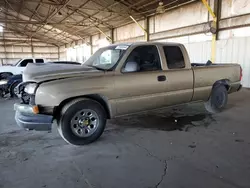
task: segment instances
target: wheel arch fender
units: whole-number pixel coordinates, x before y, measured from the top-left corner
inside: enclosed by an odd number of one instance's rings
[[[228,79],[220,79],[222,80],[218,80],[213,84],[213,88],[218,87],[216,86],[223,85],[227,90],[228,92],[230,88],[230,80]]]
[[[8,89],[11,90],[14,85],[17,84],[18,87],[18,83],[19,84],[23,81],[21,80],[16,80],[8,84]]]
[[[61,110],[65,105],[73,100],[82,98],[83,99],[91,99],[98,102],[104,109],[107,115],[107,117],[109,120],[112,116],[113,115],[111,106],[107,98],[107,97],[104,96],[100,94],[87,94],[89,95],[76,96],[66,99],[59,104],[59,106],[58,106],[54,109],[54,113],[53,113],[56,118],[60,113]]]

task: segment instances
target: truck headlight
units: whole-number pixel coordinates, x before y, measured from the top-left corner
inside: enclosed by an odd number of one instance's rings
[[[0,80],[0,85],[4,85],[8,83],[8,81],[6,80]]]
[[[38,84],[36,83],[30,83],[26,85],[24,91],[27,93],[31,95],[35,94],[36,90],[38,86]]]

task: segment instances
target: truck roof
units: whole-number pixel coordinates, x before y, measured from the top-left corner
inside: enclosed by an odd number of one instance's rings
[[[45,61],[45,58],[37,58],[31,57],[28,57],[24,58],[19,58],[22,59],[44,59]]]
[[[124,45],[128,46],[139,45],[146,45],[144,44],[153,45],[157,44],[168,45],[166,44],[171,45],[178,45],[181,43],[169,42],[133,42],[129,43],[129,42],[127,43],[121,43],[111,44],[110,46]]]

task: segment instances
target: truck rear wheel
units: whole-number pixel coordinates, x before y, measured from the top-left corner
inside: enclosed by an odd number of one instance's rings
[[[218,85],[214,87],[213,87],[210,98],[209,99],[205,104],[205,107],[208,112],[212,113],[216,113],[220,112],[224,109],[227,104],[228,98],[228,93],[226,87],[223,85]]]
[[[101,104],[93,100],[87,99],[76,99],[64,106],[61,113],[58,123],[58,130],[63,139],[67,142],[73,145],[85,145],[95,141],[101,136],[105,128],[106,124],[106,113]]]

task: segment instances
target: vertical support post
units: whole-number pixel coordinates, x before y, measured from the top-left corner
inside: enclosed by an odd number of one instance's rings
[[[58,46],[57,45],[58,49],[58,60],[60,60],[60,47]]]
[[[111,34],[110,32],[111,39],[111,43],[114,44],[115,43],[114,34],[114,28],[113,28],[110,30]]]
[[[34,49],[32,39],[31,37],[31,50],[32,56],[34,59]]]
[[[4,34],[4,30],[2,33],[3,38],[4,50],[5,57],[5,61],[7,61],[7,56],[6,43]],[[4,62],[2,59],[2,64],[4,64]]]
[[[216,21],[216,40],[218,40],[219,27],[219,23],[221,18],[221,12],[222,0],[214,0],[214,11],[217,18]]]
[[[145,22],[145,31],[146,29],[145,36],[145,40],[148,42],[150,39],[149,28],[150,30],[149,25],[149,17],[146,17]]]
[[[216,25],[217,27],[217,18],[214,12],[208,3],[207,0],[201,0],[204,5],[207,9],[210,14],[213,18],[212,27],[216,28],[216,33],[212,35],[212,39],[211,54],[211,60],[214,64],[216,56],[216,46],[217,30]],[[218,0],[214,0],[215,5],[216,3],[216,1]]]
[[[216,37],[217,35],[216,34],[212,34],[212,44],[211,55],[211,59],[212,63],[214,63],[216,58]]]
[[[93,39],[91,35],[90,37],[90,46],[91,56],[93,53]]]

